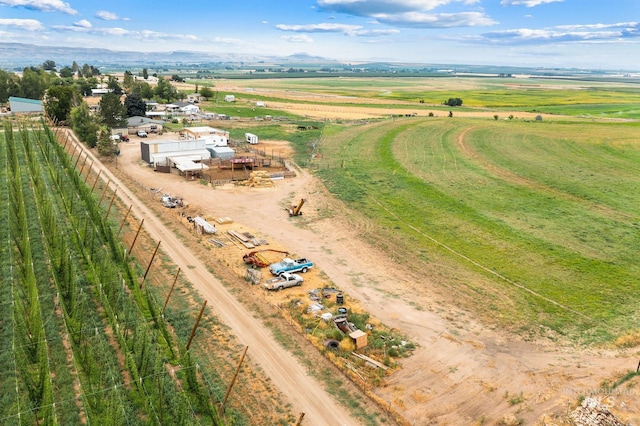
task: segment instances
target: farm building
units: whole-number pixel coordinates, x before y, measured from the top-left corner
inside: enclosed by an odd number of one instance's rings
[[[38,100],[24,98],[14,97],[9,97],[9,103],[11,112],[16,114],[23,113],[43,113],[43,106],[42,101]]]
[[[174,141],[145,141],[140,142],[142,160],[152,165],[172,165],[177,167],[177,163],[181,163],[181,159],[196,162],[210,159],[211,155],[206,146],[206,142],[202,140]]]
[[[187,95],[187,101],[191,103],[199,103],[201,99],[201,95],[198,93],[192,93]]]
[[[224,147],[210,146],[212,147],[207,146],[207,150],[210,152],[212,157],[217,158],[221,160],[229,160],[235,158],[235,151],[228,147],[222,146]]]
[[[163,126],[163,122],[159,120],[154,120],[150,118],[146,117],[139,116],[135,116],[127,119],[127,126],[129,134],[135,134],[139,130],[143,130],[149,133],[162,132]]]
[[[229,138],[229,132],[227,131],[207,126],[202,126],[198,127],[185,127],[182,132],[186,140],[199,139],[208,139],[214,136],[219,136],[223,138],[228,142]]]

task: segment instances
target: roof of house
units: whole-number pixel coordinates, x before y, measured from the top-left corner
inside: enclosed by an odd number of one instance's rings
[[[40,100],[30,99],[26,98],[14,97],[9,97],[9,102],[20,102],[32,104],[37,105],[42,105],[42,101]]]
[[[153,120],[147,117],[137,116],[133,116],[135,117],[130,117],[127,119],[127,123],[128,127],[134,127],[142,125],[151,124],[163,124],[163,122],[158,120]]]

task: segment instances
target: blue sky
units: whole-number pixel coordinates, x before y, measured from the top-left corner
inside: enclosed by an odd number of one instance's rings
[[[385,61],[442,64],[470,64],[640,70],[640,0],[298,0],[194,0],[188,1],[142,0],[108,0],[0,0],[0,41],[43,45],[93,47],[151,52],[176,50],[273,55],[303,53],[354,63],[360,61]]]

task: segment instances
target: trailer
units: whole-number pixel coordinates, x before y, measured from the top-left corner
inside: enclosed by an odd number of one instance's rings
[[[245,133],[245,139],[247,143],[252,144],[258,144],[258,140],[259,140],[257,135],[250,133]]]

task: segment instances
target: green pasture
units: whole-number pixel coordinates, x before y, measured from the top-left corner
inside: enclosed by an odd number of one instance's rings
[[[313,164],[331,191],[379,226],[377,232],[368,236],[386,246],[401,263],[424,274],[426,283],[455,298],[456,302],[498,325],[529,334],[563,335],[580,342],[605,342],[638,327],[640,294],[634,292],[640,284],[640,211],[640,163],[639,124],[565,123],[433,118],[427,119],[411,118],[347,128],[340,130],[327,128],[320,145],[323,159]]]

